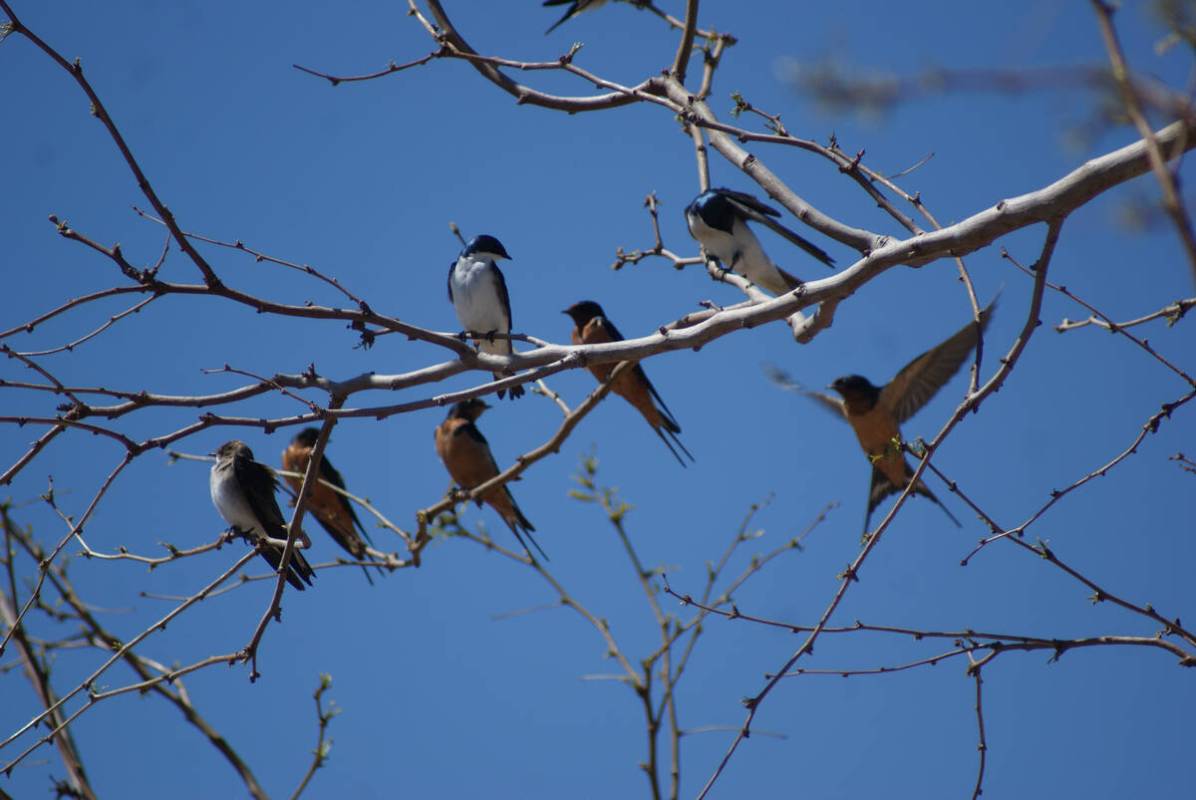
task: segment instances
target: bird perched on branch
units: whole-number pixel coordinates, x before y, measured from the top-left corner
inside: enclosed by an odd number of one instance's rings
[[[320,479],[310,487],[306,503],[309,511],[337,544],[357,560],[369,558],[366,542],[372,543],[348,498],[334,491],[328,484],[343,490],[346,486],[342,475],[333,467],[325,451],[316,477]],[[284,470],[302,475],[306,472],[314,446],[319,435],[319,429],[312,427],[301,430],[282,453],[282,464]],[[286,480],[298,496],[302,483],[302,477],[285,476]],[[363,565],[363,571],[371,585],[372,579],[368,570]],[[382,568],[378,567],[379,572],[385,574]]]
[[[479,235],[468,241],[455,262],[450,265],[448,276],[448,294],[465,333],[490,338],[477,341],[478,348],[484,353],[509,355],[513,353],[512,342],[507,338],[495,340],[495,334],[510,334],[512,321],[509,295],[504,278],[496,263],[497,259],[510,259],[509,255],[499,240],[491,235]],[[525,394],[522,385],[510,389],[511,398],[515,399]],[[504,374],[494,373],[495,380],[501,379]],[[497,395],[502,398],[505,392],[500,390]]]
[[[839,394],[840,398],[805,389],[776,368],[771,371],[773,380],[819,402],[851,425],[862,448],[873,465],[864,528],[866,536],[871,516],[876,506],[887,496],[904,491],[914,472],[902,451],[900,425],[922,408],[958,371],[977,344],[980,335],[989,325],[996,302],[995,298],[980,314],[980,322],[971,321],[945,341],[909,362],[888,384],[878,387],[861,375],[850,375],[838,378],[828,387]],[[961,524],[920,478],[912,491],[934,502],[959,528]]]
[[[612,386],[612,391],[627,400],[644,418],[682,466],[687,466],[677,451],[677,447],[693,462],[693,457],[678,438],[681,428],[640,365],[636,364],[621,373]],[[619,341],[624,338],[597,303],[587,300],[578,302],[562,312],[571,317],[575,326],[572,332],[573,344],[592,344]],[[590,371],[600,383],[605,382],[617,365],[613,362],[588,366]]]
[[[707,256],[716,259],[724,269],[736,272],[763,289],[778,296],[801,286],[801,281],[776,265],[764,251],[754,232],[746,225],[749,221],[762,223],[832,269],[834,261],[825,251],[779,223],[780,212],[748,194],[724,188],[715,188],[703,192],[686,207],[685,215],[690,233],[702,246]]]
[[[457,403],[451,408],[447,417],[434,431],[435,448],[454,482],[464,490],[470,490],[498,475],[500,471],[487,441],[476,425],[477,418],[490,406],[480,399],[474,398]],[[535,558],[526,544],[529,540],[544,559],[549,558],[531,535],[535,528],[518,507],[508,487],[504,484],[491,489],[474,500],[480,508],[484,501],[499,514],[519,541],[529,558]]]
[[[275,497],[277,482],[272,471],[265,465],[255,461],[251,449],[241,441],[232,440],[222,445],[215,453],[217,460],[210,471],[210,494],[217,511],[235,532],[258,546],[262,557],[277,571],[282,561],[283,546],[260,542],[262,537],[285,541],[288,535],[287,526]],[[286,575],[288,583],[301,592],[310,584],[315,573],[298,548],[293,548]],[[295,541],[309,547],[311,540],[300,530]]]

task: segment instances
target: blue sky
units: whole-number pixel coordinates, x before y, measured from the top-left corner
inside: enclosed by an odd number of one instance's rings
[[[628,336],[643,334],[708,300],[738,302],[735,290],[655,260],[612,272],[614,250],[652,244],[642,197],[657,191],[666,245],[695,254],[680,212],[697,190],[691,145],[665,111],[643,106],[575,117],[516,105],[462,63],[438,62],[375,82],[333,88],[290,65],[357,74],[427,54],[433,44],[399,3],[16,3],[27,24],[84,68],[166,202],[185,228],[322,268],[386,313],[441,331],[458,324],[444,295],[444,271],[460,247],[447,226],[498,235],[514,258],[505,268],[517,328],[554,342],[568,340],[567,304],[594,298]],[[286,595],[284,624],[268,629],[255,685],[243,667],[202,671],[187,680],[193,698],[276,796],[289,794],[306,766],[316,733],[310,695],[323,671],[334,676],[333,754],[308,796],[628,797],[642,794],[643,719],[627,687],[581,677],[613,671],[596,632],[564,609],[493,618],[555,601],[536,575],[462,540],[433,545],[424,565],[367,585],[355,569],[324,571],[311,592]],[[600,479],[635,507],[626,522],[646,564],[666,566],[673,587],[696,592],[750,505],[772,498],[755,519],[761,552],[801,530],[829,502],[840,504],[800,551],[777,560],[735,596],[740,610],[807,624],[817,619],[857,549],[869,468],[847,427],[766,381],[760,365],[775,362],[812,387],[854,371],[880,382],[964,323],[969,310],[951,262],[890,270],[841,305],[833,328],[802,348],[777,324],[645,362],[698,462],[683,471],[627,404],[613,398],[586,419],[557,456],[535,466],[512,488],[564,586],[611,627],[633,661],[655,646],[655,632],[634,576],[600,511],[566,497],[582,455],[596,454]],[[783,58],[905,75],[933,67],[1014,69],[1104,62],[1096,21],[1086,3],[1024,4],[811,4],[706,2],[702,22],[738,35],[719,72],[711,107],[726,117],[732,91],[783,117],[795,135],[838,142],[886,174],[935,156],[905,180],[945,224],[1042,185],[1134,137],[1121,127],[1079,144],[1071,133],[1091,119],[1097,101],[1087,93],[966,94],[920,99],[882,118],[826,114],[779,79]],[[1051,665],[1043,653],[1001,655],[985,672],[989,795],[1174,796],[1186,783],[1170,766],[1190,759],[1191,676],[1160,652],[1126,648],[1073,652]],[[754,736],[739,750],[712,797],[967,796],[976,774],[973,684],[958,661],[880,678],[805,677],[784,682],[763,706],[755,726],[787,737]],[[0,200],[5,329],[78,294],[120,283],[111,263],[56,235],[50,213],[147,265],[162,247],[161,231],[129,210],[145,200],[71,79],[20,37],[0,43],[4,185]],[[1038,333],[1005,387],[954,432],[935,462],[1005,526],[1021,522],[1049,496],[1126,448],[1148,415],[1184,393],[1184,383],[1119,338],[1090,328],[1060,335],[1048,326],[1086,314],[1064,297],[1047,294]],[[958,563],[985,530],[942,485],[931,484],[966,527],[957,532],[929,502],[908,503],[834,619],[937,629],[990,629],[1043,636],[1152,635],[1151,625],[1105,604],[1050,565],[1002,542],[963,568]],[[207,298],[165,298],[80,349],[43,360],[65,382],[187,394],[237,387],[244,379],[200,372],[227,363],[253,372],[397,373],[442,359],[440,351],[387,336],[367,352],[342,325],[266,317]],[[1192,614],[1194,482],[1167,457],[1196,451],[1196,424],[1185,406],[1117,470],[1066,498],[1030,532],[1119,595],[1186,619]],[[1130,234],[1119,221],[1127,201],[1158,196],[1155,182],[1143,177],[1099,198],[1067,221],[1051,276],[1119,320],[1149,312],[1194,291],[1178,241],[1169,228]],[[128,696],[101,704],[75,730],[95,786],[103,796],[234,797],[241,786],[222,759],[161,700]],[[544,61],[585,40],[579,64],[612,79],[633,83],[671,60],[676,36],[654,17],[617,4],[542,34],[557,12],[526,3],[456,4],[455,21],[480,52]],[[119,480],[86,531],[92,547],[154,553],[160,540],[187,547],[213,539],[223,526],[208,500],[206,467],[146,454]],[[329,453],[351,486],[405,525],[449,483],[431,446],[440,410],[337,426]],[[797,647],[791,634],[711,620],[677,696],[683,727],[738,726],[745,697]],[[73,577],[113,630],[131,636],[170,606],[137,593],[190,594],[241,554],[240,545],[153,571],[127,563],[76,563]],[[76,434],[54,443],[6,491],[42,538],[56,541],[64,528],[37,500],[51,474],[65,509],[77,515],[121,454],[111,443]],[[269,596],[259,583],[204,604],[146,645],[145,655],[180,664],[243,646]],[[758,150],[771,168],[820,209],[850,223],[895,234],[901,231],[830,164],[795,150]],[[982,299],[1003,291],[988,353],[1005,352],[1024,321],[1031,283],[989,247],[968,259]],[[502,464],[549,437],[561,415],[535,395],[490,411],[480,422]],[[227,283],[289,302],[338,300],[327,288],[234,253],[208,252]],[[1131,65],[1180,87],[1186,85],[1191,54],[1151,49],[1164,32],[1133,3],[1116,17]],[[931,655],[925,644],[856,636],[821,640],[807,667],[875,667]],[[718,730],[684,738],[682,796],[695,795],[732,736]],[[13,346],[49,348],[82,334],[124,307],[114,303],[48,325]],[[1159,350],[1190,371],[1196,363],[1190,320],[1141,330]],[[0,785],[16,797],[36,796],[60,769],[46,748]],[[961,376],[904,428],[908,439],[933,436],[965,391]],[[22,675],[4,673],[0,729],[6,735],[35,712]],[[185,425],[196,412],[154,411],[127,417],[121,429],[141,438]],[[55,666],[63,689],[95,667],[95,652],[66,651]],[[780,263],[804,278],[825,272],[769,235],[764,242]],[[239,431],[263,461],[275,462],[290,434]],[[1043,230],[1033,228],[1000,242],[1025,263],[1036,257]],[[244,404],[241,413],[273,416],[297,410],[294,400],[272,395]],[[48,397],[8,391],[4,413],[46,413]],[[0,447],[11,464],[37,432],[0,426]],[[594,382],[580,370],[549,382],[576,403]],[[583,93],[588,87],[563,75],[521,76],[546,89]],[[712,156],[714,183],[752,190],[735,168]],[[464,521],[510,539],[494,513],[468,508]],[[217,428],[181,446],[206,453],[232,434]],[[196,272],[173,251],[163,277],[193,281]],[[353,398],[356,405],[420,398],[418,390]],[[315,528],[317,560],[338,553]],[[845,265],[852,253],[814,234]],[[130,676],[115,668],[102,682],[117,687]],[[9,360],[0,378],[29,378]]]

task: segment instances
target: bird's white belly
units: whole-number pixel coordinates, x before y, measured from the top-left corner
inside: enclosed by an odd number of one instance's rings
[[[736,220],[732,227],[732,236],[726,237],[733,242],[733,247],[739,252],[734,268],[754,283],[775,291],[774,287],[780,279],[775,267],[763,249],[754,233],[741,220]],[[784,285],[782,280],[782,291]]]
[[[786,287],[775,266],[764,251],[754,232],[738,219],[732,224],[732,233],[709,227],[697,214],[691,214],[687,216],[691,232],[702,245],[708,255],[717,259],[725,269],[730,269],[742,275],[758,285],[776,292],[784,291]]]
[[[454,307],[460,323],[467,330],[484,333],[491,331],[508,332],[495,277],[485,263],[470,262],[466,265],[459,265],[453,272],[452,280]]]
[[[231,471],[219,472],[214,466],[210,475],[210,492],[212,501],[222,518],[230,525],[245,533],[261,533],[260,524],[250,508],[243,494],[235,484]]]
[[[736,251],[736,244],[732,236],[725,232],[709,226],[696,214],[687,214],[687,219],[691,233],[700,243],[708,255],[720,261],[725,268],[730,268]]]
[[[455,311],[462,326],[465,330],[477,333],[509,333],[509,321],[502,305],[497,278],[486,262],[472,261],[463,264],[459,262],[452,274],[453,298]],[[505,340],[492,342],[482,341],[478,345],[483,352],[504,355],[511,352],[511,343]]]

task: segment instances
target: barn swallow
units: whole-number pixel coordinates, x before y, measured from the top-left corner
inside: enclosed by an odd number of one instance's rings
[[[499,474],[499,469],[487,441],[476,425],[476,420],[490,406],[480,399],[474,398],[453,405],[446,419],[433,431],[436,450],[454,482],[464,490],[472,489]],[[535,558],[528,548],[524,534],[544,559],[549,560],[531,534],[535,529],[517,505],[508,487],[504,484],[490,490],[475,500],[479,507],[485,501],[500,515],[519,541],[529,558]]]
[[[512,319],[509,295],[502,272],[497,268],[497,259],[510,257],[500,241],[489,235],[479,235],[470,240],[450,268],[448,275],[448,294],[460,322],[466,332],[481,335],[500,333],[510,334]],[[510,355],[514,352],[510,339],[494,340],[477,341],[480,351],[491,354]],[[515,399],[525,394],[522,385],[510,389],[511,398]],[[499,373],[493,373],[496,380],[504,377]],[[500,390],[497,395],[502,398],[505,392]]]
[[[251,449],[241,441],[230,439],[215,452],[217,459],[210,472],[210,495],[219,514],[237,533],[254,543],[262,536],[282,540],[287,539],[287,526],[275,497],[277,482],[273,472],[265,465],[255,461]],[[310,584],[315,572],[298,549],[293,549],[286,577],[291,586],[300,591]],[[261,556],[277,571],[284,554],[281,546],[263,545],[260,549]],[[306,546],[310,545],[310,539],[301,531],[296,540]]]
[[[372,542],[347,497],[334,491],[323,483],[317,481],[310,489],[306,502],[309,511],[334,540],[339,545],[357,560],[368,558],[366,541]],[[282,454],[282,464],[284,470],[302,475],[306,472],[312,452],[319,434],[319,429],[312,427],[298,433]],[[345,483],[341,474],[331,465],[326,452],[321,461],[318,477],[329,484],[345,490]],[[286,480],[297,495],[301,488],[302,478],[286,476]],[[367,569],[363,565],[363,571],[372,586],[372,579]],[[380,566],[379,571],[385,574]]]
[[[879,388],[861,375],[850,375],[838,378],[828,387],[840,395],[841,399],[819,392],[805,390],[778,370],[773,370],[773,379],[819,402],[851,425],[862,448],[872,463],[872,472],[864,530],[866,535],[874,508],[887,496],[904,491],[914,472],[896,441],[901,441],[900,425],[922,408],[959,370],[977,343],[979,336],[989,325],[996,302],[995,298],[981,313],[979,326],[972,320],[945,341],[911,361],[885,386]],[[959,521],[920,479],[912,491],[934,502],[960,528]]]
[[[686,207],[685,216],[690,233],[701,245],[707,256],[716,259],[725,269],[739,273],[758,286],[776,295],[783,294],[800,286],[801,281],[774,264],[764,251],[758,239],[747,223],[752,221],[764,224],[832,269],[834,261],[826,252],[776,221],[781,213],[748,194],[724,188],[715,188],[703,192]]]
[[[681,428],[638,362],[632,368],[625,370],[614,383],[612,390],[630,403],[641,414],[683,467],[686,463],[677,452],[677,447],[693,462],[693,457],[678,438]],[[597,303],[587,300],[578,302],[562,312],[571,317],[575,325],[572,334],[573,344],[592,344],[619,341],[624,338]],[[591,372],[600,383],[605,382],[615,367],[616,363],[605,363],[588,366]]]
[[[583,12],[596,9],[605,4],[607,0],[545,0],[542,5],[545,7],[559,6],[568,4],[569,6],[564,15],[545,32],[545,35],[549,34],[563,23],[575,16]]]

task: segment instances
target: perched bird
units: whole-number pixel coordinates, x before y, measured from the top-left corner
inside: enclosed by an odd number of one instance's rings
[[[459,402],[451,408],[447,417],[433,432],[436,450],[454,482],[464,490],[472,489],[499,474],[499,469],[487,441],[476,425],[476,419],[491,406],[476,398]],[[535,529],[517,505],[506,484],[493,488],[475,500],[479,507],[485,501],[499,514],[514,534],[530,558],[535,559],[524,538],[524,534],[544,559],[549,560],[531,534]]]
[[[279,540],[287,539],[287,526],[275,497],[277,482],[272,471],[266,466],[255,461],[251,449],[241,441],[231,440],[221,446],[215,453],[217,460],[210,472],[210,495],[219,514],[236,532],[255,544],[261,536]],[[310,584],[315,573],[298,548],[292,550],[286,577],[291,586],[300,591]],[[267,544],[260,548],[261,554],[276,571],[282,562],[283,547]],[[301,531],[297,538],[306,546],[311,542]]]
[[[724,188],[715,188],[703,192],[686,207],[685,214],[690,233],[701,245],[709,257],[713,257],[727,270],[737,272],[761,288],[779,296],[801,285],[801,281],[774,264],[764,251],[758,239],[746,222],[753,221],[764,224],[829,267],[833,267],[834,260],[823,250],[775,220],[781,213],[748,194]]]
[[[693,462],[693,457],[678,438],[681,428],[638,362],[632,367],[623,371],[612,386],[612,391],[625,399],[641,414],[683,467],[686,463],[677,452],[677,447]],[[573,344],[593,344],[618,341],[624,338],[596,302],[586,300],[575,303],[563,312],[571,317],[575,326],[572,332]],[[608,379],[616,364],[605,363],[590,366],[589,370],[600,383]]]
[[[569,19],[585,11],[594,10],[605,4],[608,0],[545,0],[542,7],[548,7],[568,5],[564,15],[546,31],[545,35],[550,33]]]
[[[504,278],[496,263],[497,259],[510,257],[500,241],[489,235],[479,235],[470,240],[450,268],[448,275],[448,294],[460,322],[466,332],[478,335],[491,335],[490,339],[477,342],[481,352],[508,356],[514,352],[510,339],[493,340],[494,333],[509,334],[511,329],[511,312],[509,296]],[[521,385],[510,389],[512,399],[522,396],[525,392]],[[504,376],[494,372],[496,380]],[[501,399],[505,392],[499,391],[498,395]]]
[[[886,496],[904,491],[914,472],[896,441],[901,438],[900,425],[922,408],[959,370],[977,343],[979,335],[989,325],[996,299],[981,311],[979,326],[972,320],[944,342],[913,359],[886,385],[878,387],[859,374],[837,378],[830,386],[842,399],[805,389],[790,380],[779,370],[773,370],[773,380],[818,401],[837,415],[841,415],[852,427],[864,451],[873,464],[864,529],[866,534],[873,510]],[[959,528],[960,523],[920,478],[913,491],[937,504]]]
[[[366,541],[372,544],[348,498],[334,491],[323,483],[317,482],[310,488],[306,502],[308,510],[341,548],[358,560],[368,558]],[[282,465],[284,470],[302,475],[306,472],[319,432],[318,428],[311,427],[300,431],[282,453]],[[340,472],[333,467],[325,451],[317,477],[338,488],[345,489],[345,482]],[[301,490],[302,478],[286,476],[286,480],[297,494]],[[368,570],[363,565],[363,571],[372,585],[372,579]],[[385,572],[379,567],[379,572]]]

